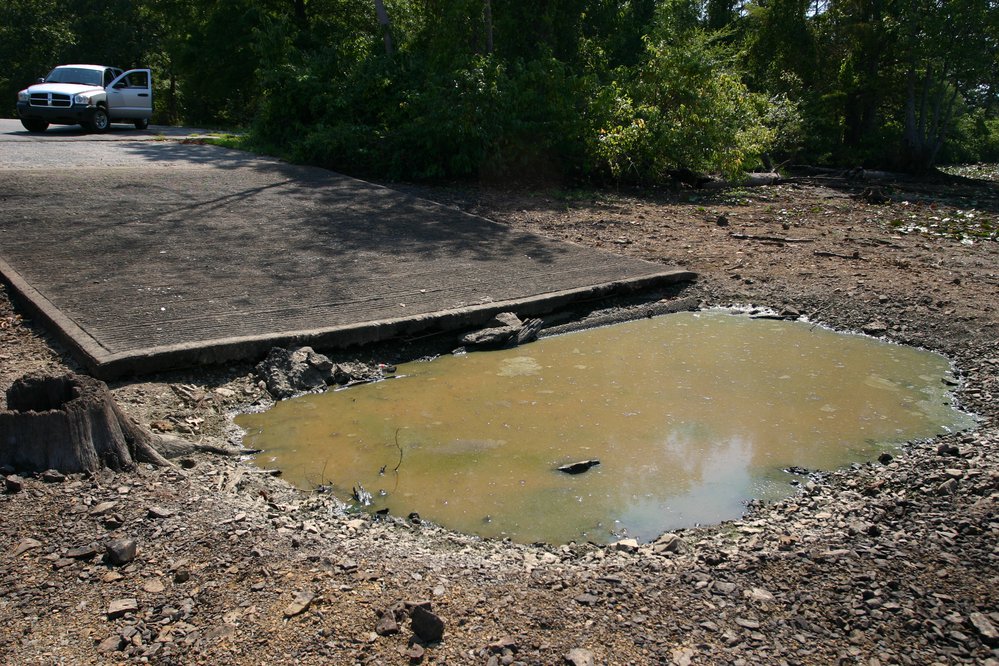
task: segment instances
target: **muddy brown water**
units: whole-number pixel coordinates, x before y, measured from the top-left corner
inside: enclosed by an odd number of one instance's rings
[[[291,482],[305,488],[328,486],[345,501],[359,484],[373,494],[372,507],[405,516],[412,512],[458,531],[525,542],[610,541],[627,536],[647,541],[668,530],[738,517],[750,498],[770,500],[788,495],[804,477],[783,471],[792,467],[825,471],[872,459],[895,444],[972,426],[973,418],[955,408],[947,386],[954,383],[948,361],[937,354],[797,322],[764,320],[718,311],[676,314],[550,338],[512,350],[452,356],[400,366],[397,379],[283,401],[267,412],[238,416],[248,448],[263,449],[256,462],[265,468],[279,467]],[[559,465],[589,459],[601,461],[584,474],[568,475],[555,470]]]

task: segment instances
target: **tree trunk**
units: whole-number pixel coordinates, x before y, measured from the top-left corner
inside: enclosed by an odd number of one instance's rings
[[[294,0],[294,14],[296,21],[301,29],[307,28],[308,22],[305,0]]]
[[[168,112],[169,122],[173,124],[178,122],[179,117],[177,105],[176,76],[171,66],[169,78],[169,91]]]
[[[492,16],[491,0],[484,0],[483,17],[486,34],[486,54],[492,54],[494,49],[493,17]]]
[[[382,28],[386,54],[390,57],[393,53],[393,46],[391,36],[391,32],[390,21],[383,0],[374,0],[376,9],[377,19]]]
[[[155,436],[127,417],[116,404],[106,384],[92,377],[70,373],[62,376],[28,375],[14,382],[7,392],[8,410],[0,412],[0,464],[9,465],[18,470],[40,472],[51,468],[64,472],[94,472],[102,468],[121,471],[134,469],[136,464],[143,462],[161,466],[172,465],[154,448]]]
[[[943,76],[935,77],[928,65],[921,82],[921,90],[917,91],[916,82],[917,78],[913,65],[908,72],[900,168],[910,173],[923,174],[933,167],[951,124],[958,93],[957,87],[948,88],[947,83]],[[931,91],[936,96],[930,104]],[[917,93],[919,98],[917,108]]]

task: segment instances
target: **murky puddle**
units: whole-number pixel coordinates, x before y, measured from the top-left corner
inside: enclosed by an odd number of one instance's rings
[[[796,322],[770,321],[711,311],[676,314],[546,339],[513,350],[452,356],[400,366],[398,379],[281,402],[265,413],[239,416],[237,423],[247,431],[245,445],[262,450],[258,464],[282,469],[286,479],[304,488],[328,484],[344,500],[358,483],[374,495],[374,506],[404,516],[411,512],[459,531],[526,542],[610,541],[627,535],[646,541],[667,530],[739,517],[749,498],[775,499],[793,492],[791,466],[824,471],[875,458],[886,446],[971,426],[973,419],[953,407],[945,382],[951,378],[948,360],[936,354]],[[591,458],[601,463],[578,476],[555,471],[558,466]]]

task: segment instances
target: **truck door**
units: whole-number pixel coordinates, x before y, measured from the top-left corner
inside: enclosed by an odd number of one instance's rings
[[[112,116],[118,118],[148,119],[152,114],[152,102],[151,69],[133,69],[125,72],[113,80],[110,86],[106,88],[109,108]]]

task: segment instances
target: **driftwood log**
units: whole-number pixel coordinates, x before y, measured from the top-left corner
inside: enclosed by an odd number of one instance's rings
[[[749,172],[734,180],[716,179],[704,174],[698,173],[685,168],[667,170],[667,174],[675,181],[696,189],[707,189],[714,190],[741,187],[754,187],[779,184],[783,181],[780,174],[774,171],[766,172]]]
[[[560,466],[556,470],[571,475],[575,475],[583,473],[595,466],[600,464],[599,460],[592,459],[572,463]]]
[[[18,470],[38,472],[54,469],[64,472],[94,472],[102,468],[120,471],[133,470],[138,462],[168,467],[171,463],[157,450],[160,437],[141,427],[121,411],[105,383],[88,376],[70,373],[62,376],[28,375],[15,381],[7,392],[7,410],[0,412],[0,465],[8,465]]]
[[[753,172],[746,173],[740,178],[734,180],[718,179],[710,179],[702,184],[700,187],[706,189],[728,189],[740,187],[755,187],[773,185],[781,183],[782,179],[779,173],[773,172]]]

